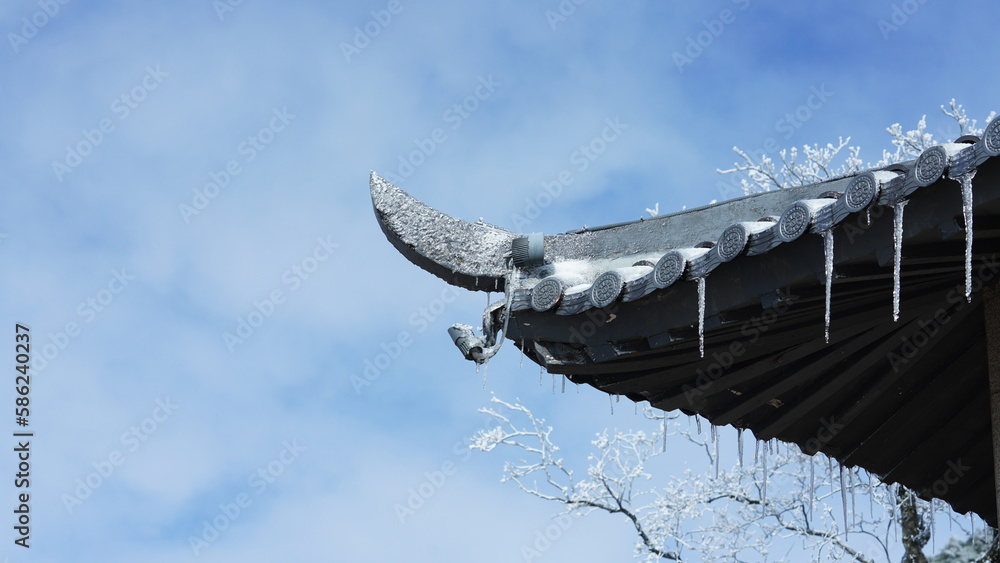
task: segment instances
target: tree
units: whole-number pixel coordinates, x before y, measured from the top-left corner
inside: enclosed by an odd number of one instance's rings
[[[708,438],[702,435],[700,421],[694,434],[682,424],[680,415],[645,410],[645,418],[656,422],[656,431],[602,432],[596,436],[585,477],[579,478],[562,457],[552,438],[553,429],[519,402],[509,403],[493,396],[491,407],[479,409],[497,421],[498,425],[474,435],[471,449],[487,452],[502,447],[520,450],[519,462],[505,462],[502,481],[513,481],[525,493],[563,505],[565,513],[603,512],[622,516],[635,528],[637,539],[635,554],[641,561],[683,561],[696,556],[705,561],[769,559],[773,550],[790,539],[801,540],[816,560],[871,562],[892,561],[891,550],[900,537],[905,550],[902,561],[928,562],[921,549],[930,541],[934,515],[951,519],[970,539],[950,543],[932,563],[971,562],[970,553],[979,558],[993,536],[967,530],[965,518],[920,500],[903,488],[886,486],[857,469],[837,466],[829,457],[825,463],[776,442],[757,443],[753,459],[744,461],[741,436],[739,462],[729,469],[720,467],[718,433],[713,425]],[[705,454],[709,472],[697,472],[689,467],[682,474],[669,477],[660,487],[648,487],[651,476],[647,468],[666,453],[670,436],[682,438]]]

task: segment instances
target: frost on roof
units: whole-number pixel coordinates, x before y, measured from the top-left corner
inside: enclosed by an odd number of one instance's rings
[[[493,284],[493,278],[503,278],[507,271],[506,262],[514,235],[505,229],[481,222],[471,223],[451,217],[422,203],[377,175],[373,173],[370,181],[373,204],[384,229],[398,240],[393,242],[404,244],[421,257],[449,269],[453,272],[490,279],[484,280],[483,289]]]

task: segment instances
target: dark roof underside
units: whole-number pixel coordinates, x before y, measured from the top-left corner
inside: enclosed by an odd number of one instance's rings
[[[528,310],[512,313],[508,336],[552,373],[667,410],[697,413],[715,423],[750,429],[757,437],[795,443],[807,453],[822,451],[848,466],[861,466],[889,483],[901,482],[925,498],[942,498],[960,513],[974,511],[992,525],[997,525],[982,286],[994,284],[1000,263],[1000,159],[992,158],[980,166],[975,181],[974,293],[970,304],[965,301],[965,234],[959,183],[944,178],[912,195],[905,209],[900,318],[892,322],[892,208],[874,208],[871,225],[853,218],[834,228],[836,273],[832,294],[832,321],[829,345],[824,340],[823,238],[810,234],[758,256],[744,257],[721,265],[708,276],[705,358],[698,357],[696,283],[678,283],[635,302],[622,302],[569,317]]]

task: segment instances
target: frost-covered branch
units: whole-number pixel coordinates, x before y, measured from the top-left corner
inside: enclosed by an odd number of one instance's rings
[[[567,512],[596,510],[625,516],[637,531],[636,556],[645,561],[696,559],[707,561],[723,560],[774,559],[770,552],[779,540],[800,542],[819,561],[890,562],[890,529],[907,534],[907,526],[901,525],[899,501],[892,489],[869,477],[866,483],[858,470],[825,462],[777,443],[758,442],[754,457],[727,468],[718,466],[716,432],[707,439],[699,427],[696,433],[681,423],[679,415],[645,412],[658,428],[651,433],[640,431],[601,432],[595,436],[585,478],[577,479],[552,440],[552,428],[517,401],[512,404],[494,397],[490,408],[480,409],[496,419],[498,426],[475,435],[472,448],[489,452],[501,446],[512,447],[523,455],[518,463],[505,463],[503,481],[512,480],[526,493],[563,505]],[[686,442],[705,454],[707,464],[696,470],[689,465],[684,472],[659,479],[658,486],[650,486],[650,467],[662,457],[665,437]],[[928,502],[911,500],[919,506],[916,523],[925,522],[931,511]],[[866,501],[867,507],[858,506],[857,497]]]
[[[881,160],[865,165],[860,156],[860,147],[848,145],[850,139],[839,138],[837,145],[829,143],[824,147],[816,145],[801,147],[804,160],[800,160],[796,147],[778,152],[778,163],[764,152],[754,158],[738,147],[732,147],[739,159],[731,169],[717,170],[720,174],[739,173],[746,177],[740,180],[743,191],[748,194],[805,185],[856,173],[864,169],[879,168],[916,158],[925,150],[940,143],[953,141],[955,139],[937,139],[927,131],[926,114],[918,122],[914,129],[906,130],[897,122],[886,129],[890,136],[894,151],[883,150]],[[959,135],[981,135],[986,125],[996,117],[996,112],[990,112],[981,128],[974,119],[969,119],[963,106],[952,99],[947,106],[941,106],[942,113],[958,125]],[[835,165],[838,157],[843,157],[843,161]]]
[[[493,396],[490,401],[503,409],[485,408],[479,410],[497,419],[500,425],[495,428],[481,431],[473,437],[472,450],[490,451],[501,445],[511,446],[537,458],[531,461],[523,459],[517,464],[506,462],[502,481],[514,481],[524,492],[540,498],[564,504],[568,510],[599,510],[612,514],[622,514],[632,522],[640,539],[644,551],[658,559],[679,560],[679,554],[654,543],[644,528],[644,519],[633,506],[635,481],[650,478],[643,468],[643,462],[651,456],[656,445],[643,432],[609,435],[605,432],[593,441],[598,453],[592,456],[587,479],[576,481],[562,459],[554,455],[560,449],[552,443],[550,436],[552,429],[518,402],[511,404]],[[516,425],[511,419],[511,415],[519,415],[527,424]],[[544,475],[544,484],[541,489],[536,480],[529,480],[538,474]]]
[[[801,155],[804,160],[800,160],[800,154],[797,148],[783,149],[778,153],[780,169],[772,158],[765,154],[759,155],[759,160],[755,160],[747,153],[737,147],[732,148],[743,161],[734,163],[734,168],[716,171],[722,174],[735,173],[744,173],[750,181],[744,179],[741,184],[746,194],[810,184],[835,177],[860,171],[862,162],[859,157],[860,148],[849,145],[850,138],[839,138],[837,144],[829,143],[825,146],[807,145],[803,146]],[[834,159],[838,157],[846,147],[847,153],[844,163],[837,168],[832,165]]]

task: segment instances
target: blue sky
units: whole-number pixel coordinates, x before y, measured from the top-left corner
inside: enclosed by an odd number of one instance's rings
[[[606,396],[588,388],[553,395],[511,347],[490,364],[487,389],[444,332],[454,322],[476,323],[487,300],[482,294],[454,290],[410,264],[387,243],[373,218],[366,180],[373,169],[447,214],[521,230],[553,232],[638,218],[657,201],[664,213],[735,196],[715,170],[732,165],[734,144],[749,150],[826,142],[850,135],[872,162],[890,142],[884,128],[897,121],[910,128],[925,113],[934,132],[956,137],[937,107],[955,97],[979,120],[996,108],[995,2],[899,1],[779,3],[739,1],[602,3],[592,0],[460,4],[428,0],[271,4],[251,0],[151,3],[17,0],[2,10],[0,146],[2,319],[11,351],[15,322],[31,326],[34,361],[31,383],[31,549],[14,546],[13,516],[0,521],[9,561],[515,561],[556,509],[498,482],[503,459],[455,448],[484,424],[477,410],[490,396],[519,397],[558,428],[570,455],[584,461],[588,439],[604,427],[642,424],[624,404],[612,418]],[[579,521],[544,557],[549,561],[624,560],[635,540],[624,522],[597,516]],[[393,508],[447,463],[456,469],[416,513],[401,524]],[[196,554],[189,541],[212,520],[241,502],[240,514]],[[579,148],[601,135],[610,122],[619,125],[603,153],[580,159]],[[551,202],[539,194],[565,170],[570,178]],[[370,364],[379,373],[359,391],[351,382]],[[17,492],[7,478],[0,507],[14,509]],[[0,471],[14,474],[14,453],[0,455]],[[0,396],[15,401],[12,382]]]

